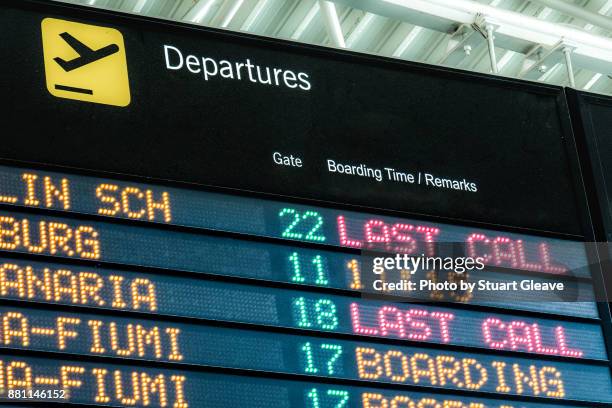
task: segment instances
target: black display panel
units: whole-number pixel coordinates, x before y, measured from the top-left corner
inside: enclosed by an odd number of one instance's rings
[[[444,70],[135,17],[33,1],[2,3],[0,55],[13,63],[0,66],[0,75],[14,80],[7,93],[6,122],[19,125],[20,135],[0,142],[0,396],[4,401],[117,406],[372,408],[600,407],[612,404],[608,315],[596,301],[598,279],[578,165],[561,89]],[[375,278],[387,283],[405,276],[373,273],[372,257],[396,254],[481,257],[485,267],[461,279],[500,282],[524,281],[539,286],[567,283],[569,291],[549,296],[533,291],[473,294],[432,290],[397,294],[374,289]],[[411,279],[446,279],[436,268],[420,268]]]
[[[0,54],[11,64],[1,64],[0,76],[11,79],[4,116],[19,123],[20,137],[0,146],[0,157],[184,181],[402,211],[450,219],[559,232],[581,236],[584,232],[575,214],[581,208],[573,173],[573,149],[560,88],[490,78],[383,59],[273,41],[124,16],[84,15],[67,8],[20,2],[4,3]],[[89,17],[118,30],[124,39],[131,99],[126,107],[119,107],[59,98],[46,91],[40,24],[45,17],[83,21]],[[270,71],[282,76],[269,85],[256,76]],[[184,65],[178,69],[177,54],[180,49]],[[206,74],[216,63],[218,75]],[[240,75],[236,64],[249,65]],[[220,72],[227,65],[226,77]]]
[[[612,238],[612,202],[610,196],[612,192],[612,144],[610,140],[610,131],[612,124],[611,116],[612,112],[612,99],[608,96],[592,94],[585,92],[568,89],[566,91],[571,112],[574,131],[581,158],[581,165],[584,170],[584,179],[589,198],[588,203],[593,222],[595,240],[601,243],[598,250],[604,270],[604,276],[610,276],[612,269],[612,251],[610,245]],[[612,280],[608,278],[604,280],[605,287],[601,288],[602,293],[607,293],[606,298],[610,303],[610,293],[612,293]]]
[[[460,391],[500,397],[522,397],[569,402],[612,403],[612,384],[607,350],[594,302],[522,302],[539,308],[538,316],[520,315],[521,304],[501,301],[484,302],[498,311],[438,305],[402,303],[397,297],[388,300],[354,297],[364,288],[354,285],[355,271],[341,269],[364,256],[343,248],[337,236],[315,241],[282,234],[288,227],[277,220],[285,207],[333,219],[369,220],[372,214],[336,211],[322,206],[310,206],[185,190],[185,194],[203,195],[193,203],[206,202],[208,197],[235,205],[231,214],[223,207],[191,218],[201,224],[187,230],[170,228],[181,213],[195,214],[171,203],[182,198],[181,194],[168,194],[166,223],[96,213],[108,203],[79,186],[80,177],[67,173],[48,173],[37,169],[3,167],[4,174],[23,175],[42,181],[42,206],[36,205],[36,183],[21,185],[28,195],[12,200],[19,190],[12,177],[1,177],[3,208],[0,212],[0,249],[6,256],[0,266],[0,298],[19,304],[0,308],[0,347],[13,352],[36,352],[128,360],[132,366],[152,362],[195,369],[244,370],[270,375],[304,376],[329,380]],[[512,241],[545,249],[547,265],[557,266],[557,271],[530,271],[542,277],[559,276],[579,271],[588,277],[587,260],[585,243],[510,233]],[[452,237],[476,234],[463,227],[428,223],[430,230],[439,229],[441,238],[466,242]],[[73,305],[83,311],[51,311],[20,307],[24,301],[31,305]],[[481,272],[517,277],[522,272],[507,263]],[[209,227],[225,222],[224,234],[212,233]],[[240,217],[251,221],[261,207],[257,230]],[[479,236],[505,236],[494,230],[480,230]],[[576,323],[561,315],[563,310],[582,319]],[[133,401],[125,398],[120,384],[119,402],[129,406]],[[299,257],[315,260],[311,268],[304,268]],[[265,282],[281,282],[291,287],[264,287]],[[31,392],[11,382],[8,391]],[[99,185],[112,185],[121,181],[97,179]],[[579,283],[592,291],[592,281],[583,278]],[[378,405],[362,395],[363,407]],[[329,293],[332,288],[344,289],[346,294]],[[407,219],[395,219],[394,225],[406,225]],[[220,275],[240,282],[218,281]],[[494,252],[498,258],[505,248],[495,247]],[[90,392],[80,380],[79,392]],[[603,391],[593,397],[591,386]],[[428,242],[415,240],[426,251]],[[144,191],[151,191],[159,185],[151,183]],[[307,247],[290,245],[297,242],[308,242]],[[137,381],[150,381],[139,372]],[[274,206],[266,217],[266,206]],[[380,393],[371,397],[384,401]],[[114,264],[128,269],[111,269]],[[72,190],[70,180],[78,180]],[[358,278],[363,285],[372,283]]]
[[[610,134],[612,127],[612,98],[604,96],[568,90],[569,101],[571,102],[574,126],[583,158],[582,162],[585,169],[587,185],[591,190],[591,197],[590,204],[594,211],[593,217],[598,221],[595,226],[601,240],[612,241],[612,202],[610,198],[612,191],[612,144],[610,140]]]

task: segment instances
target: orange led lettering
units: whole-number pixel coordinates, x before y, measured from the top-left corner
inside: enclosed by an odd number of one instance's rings
[[[542,391],[546,396],[556,398],[565,398],[564,384],[561,378],[561,374],[555,367],[546,366],[541,368],[539,372],[540,380]]]
[[[456,374],[461,370],[461,364],[454,357],[441,355],[436,357],[436,366],[440,385],[446,385],[448,379],[453,384],[460,388],[464,388],[465,384],[456,378]]]
[[[76,331],[67,329],[65,325],[80,325],[81,320],[77,318],[58,317],[56,321],[57,332],[58,338],[58,348],[63,351],[66,347],[66,338],[75,338],[79,335]]]
[[[413,401],[409,398],[404,396],[397,396],[392,399],[390,404],[390,408],[415,408],[416,406]]]
[[[120,308],[122,309],[127,307],[127,305],[123,299],[123,295],[121,286],[124,279],[122,276],[112,275],[108,277],[113,287],[113,295],[112,308]]]
[[[122,348],[119,344],[119,340],[117,330],[117,324],[111,321],[110,326],[111,348],[120,356],[130,356],[134,353],[136,348],[134,338],[134,327],[132,324],[128,324],[125,329],[126,334],[127,348]]]
[[[174,360],[179,361],[183,359],[183,355],[179,352],[178,338],[179,332],[180,334],[180,329],[176,328],[166,328],[165,332],[167,333],[170,339],[170,347],[171,351],[168,357],[169,360]]]
[[[103,288],[104,284],[103,279],[98,275],[94,273],[88,272],[79,272],[79,283],[81,303],[83,304],[87,304],[91,303],[102,307],[105,303],[99,294],[99,291]]]
[[[30,342],[29,335],[29,328],[28,321],[21,313],[15,312],[8,312],[3,317],[3,330],[4,334],[3,338],[6,345],[11,344],[11,339],[14,337],[21,338],[21,346],[29,346]]]
[[[14,217],[0,216],[0,249],[11,250],[23,249],[33,253],[42,253],[46,251],[52,255],[61,254],[72,257],[76,254],[82,258],[93,259],[99,259],[101,255],[100,249],[99,234],[90,226],[78,226],[74,231],[69,225],[58,222],[50,222],[40,221],[35,228],[28,219],[17,221]]]
[[[39,289],[43,294],[45,300],[53,300],[53,288],[51,282],[51,272],[48,268],[44,268],[43,272],[43,276],[42,280],[34,274],[33,268],[27,265],[26,270],[27,296],[31,299],[36,297],[36,290]]]
[[[359,262],[354,259],[347,263],[347,268],[351,271],[352,277],[352,281],[350,285],[351,289],[360,290],[364,288],[364,286],[361,282],[361,272]]]
[[[61,202],[64,210],[70,210],[70,200],[69,183],[68,179],[63,178],[60,182],[60,188],[58,189],[52,182],[50,177],[46,176],[44,178],[44,185],[45,203],[46,207],[52,207],[54,204],[54,200],[56,199]]]
[[[58,270],[53,274],[54,297],[55,301],[61,301],[64,294],[68,295],[72,303],[79,303],[79,292],[78,288],[77,279],[75,275],[69,270]],[[64,284],[68,284],[65,287]]]
[[[496,369],[497,379],[498,384],[496,388],[497,392],[507,393],[511,391],[511,388],[507,385],[504,370],[506,366],[506,362],[493,361],[492,366]]]
[[[146,203],[148,218],[151,221],[155,220],[155,210],[159,210],[163,213],[164,221],[168,223],[172,221],[171,212],[169,194],[164,191],[161,195],[161,201],[155,201],[152,190],[146,190]]]
[[[31,367],[24,362],[16,361],[12,361],[7,365],[6,369],[7,389],[32,389],[32,371]]]
[[[110,401],[110,397],[107,395],[106,388],[106,376],[108,372],[106,369],[94,368],[92,372],[96,378],[96,383],[97,387],[95,399],[95,402],[100,403],[107,403]]]
[[[148,330],[140,325],[136,325],[136,334],[138,353],[139,357],[144,357],[146,355],[146,351],[145,347],[152,344],[155,355],[158,359],[162,357],[161,342],[159,331],[159,327],[154,327]]]
[[[524,384],[528,385],[531,388],[534,395],[539,395],[540,392],[538,378],[538,374],[535,366],[531,365],[529,368],[529,376],[521,371],[519,364],[513,364],[513,370],[516,387],[516,392],[519,394],[523,394],[524,390]]]
[[[89,352],[101,354],[106,352],[105,348],[102,345],[100,333],[100,328],[103,324],[103,322],[98,320],[89,320],[88,325],[91,330],[92,344]]]
[[[98,239],[99,233],[89,226],[79,226],[75,232],[75,240],[76,250],[79,255],[84,258],[93,259],[99,259],[101,254],[100,251],[100,244]]]
[[[438,403],[435,399],[429,398],[423,398],[417,403],[417,408],[439,408],[439,404]]]
[[[486,383],[488,379],[488,375],[486,369],[478,362],[475,359],[469,358],[462,359],[462,364],[465,382],[468,389],[472,390],[476,390],[482,387]],[[473,377],[473,373],[472,368],[477,372],[479,377],[478,381],[474,382]]]
[[[97,210],[98,214],[109,216],[115,216],[122,214],[129,218],[136,219],[148,218],[151,221],[157,220],[156,213],[162,214],[164,222],[172,222],[170,198],[168,192],[162,192],[160,197],[156,197],[153,191],[148,189],[144,191],[137,187],[129,186],[122,189],[117,185],[104,183],[97,186],[96,191],[96,196],[103,205]]]
[[[100,184],[96,189],[96,197],[103,203],[108,204],[107,206],[98,208],[98,214],[102,215],[111,216],[115,216],[121,209],[121,205],[118,199],[114,196],[106,193],[113,193],[118,190],[118,186],[113,184]]]
[[[419,383],[421,377],[425,377],[429,378],[429,382],[433,385],[437,385],[434,360],[430,358],[427,354],[423,353],[416,353],[410,358],[411,364],[411,369],[413,377],[414,383],[417,384]],[[419,367],[419,362],[425,362],[428,368],[423,368]]]
[[[55,255],[59,250],[69,256],[73,256],[74,252],[67,243],[71,240],[73,234],[71,228],[66,224],[55,222],[49,222],[49,231],[50,253]]]
[[[157,393],[160,407],[164,407],[167,406],[167,393],[165,379],[164,375],[160,374],[153,378],[149,377],[146,373],[141,373],[141,383],[142,399],[143,405],[147,406],[151,404],[150,394]]]
[[[174,383],[175,389],[175,401],[172,408],[188,408],[188,404],[185,400],[184,393],[184,383],[186,380],[186,376],[176,375],[172,375],[170,380]]]
[[[13,217],[5,216],[0,216],[0,249],[9,250],[13,250],[17,248],[20,244],[19,228],[19,224]]]
[[[140,278],[136,278],[131,283],[132,298],[133,304],[133,308],[137,310],[140,309],[141,303],[148,303],[148,310],[153,311],[157,310],[156,298],[155,289],[154,285],[148,279]]]
[[[82,381],[79,379],[71,377],[71,374],[82,374],[86,371],[84,367],[74,366],[61,366],[60,371],[61,383],[61,387],[67,395],[67,399],[69,396],[71,388],[78,388],[82,386]]]
[[[383,358],[384,363],[385,375],[393,381],[398,382],[404,382],[409,376],[409,362],[407,357],[403,353],[396,351],[391,350],[386,353]],[[394,372],[394,365],[392,359],[398,360],[400,369],[398,371],[400,372]]]
[[[123,384],[122,375],[118,369],[114,372],[115,386],[116,396],[120,403],[126,405],[131,406],[136,405],[139,400],[140,392],[138,373],[133,371],[131,374],[131,378],[132,382],[131,387],[126,387],[132,390],[132,397],[125,396],[125,388]]]
[[[23,245],[29,252],[36,253],[40,253],[44,252],[47,248],[48,244],[46,227],[46,223],[43,221],[39,222],[38,235],[38,245],[34,244],[31,236],[31,232],[29,222],[27,219],[23,219],[21,222]]]
[[[363,393],[362,398],[363,408],[388,408],[389,406],[387,399],[384,398],[383,395],[376,393]]]
[[[358,347],[356,349],[356,356],[358,368],[359,378],[370,379],[378,379],[383,373],[383,368],[381,364],[382,357],[374,348]]]
[[[13,204],[17,202],[18,200],[18,198],[16,196],[0,195],[0,202],[3,203]]]
[[[32,334],[48,336],[52,336],[54,335],[56,331],[52,328],[38,327],[32,327],[31,330]]]
[[[38,178],[38,176],[34,174],[25,173],[21,176],[26,185],[26,197],[23,203],[28,206],[40,206],[40,200],[36,196],[36,189],[35,182]]]
[[[18,296],[22,298],[25,297],[25,287],[24,282],[23,271],[18,265],[5,263],[0,266],[0,295],[6,296],[11,292],[16,292]],[[10,275],[14,275],[11,280]]]
[[[146,212],[146,208],[142,207],[135,209],[131,201],[130,196],[137,198],[134,201],[142,202],[145,197],[144,193],[139,189],[135,187],[126,187],[121,193],[122,209],[125,215],[130,218],[139,219],[143,217]]]

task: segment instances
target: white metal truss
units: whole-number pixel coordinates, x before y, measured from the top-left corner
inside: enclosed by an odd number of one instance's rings
[[[606,15],[612,13],[612,0],[130,0],[58,0],[72,3],[83,4],[233,30],[366,52],[477,71],[571,86],[612,95],[612,19]]]
[[[528,55],[536,46],[548,50],[552,50],[562,44],[573,48],[572,59],[575,66],[597,72],[612,73],[612,39],[591,34],[583,30],[542,20],[529,16],[470,0],[390,0],[362,1],[345,1],[365,10],[391,18],[395,18],[441,32],[454,32],[457,26],[477,24],[480,19],[486,26],[494,28],[495,45],[505,49]]]

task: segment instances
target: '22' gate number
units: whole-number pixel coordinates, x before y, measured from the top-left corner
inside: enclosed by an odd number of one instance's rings
[[[318,212],[310,210],[302,212],[292,208],[283,208],[278,215],[280,217],[283,228],[281,235],[284,238],[310,241],[323,242],[327,239],[322,233],[321,228],[323,225],[323,218]]]

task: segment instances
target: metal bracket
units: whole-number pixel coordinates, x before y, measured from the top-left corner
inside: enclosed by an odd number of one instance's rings
[[[497,64],[497,59],[495,51],[495,37],[494,32],[500,27],[494,21],[486,16],[479,13],[476,16],[475,21],[471,24],[472,28],[480,33],[487,41],[492,72],[496,74],[499,72]]]
[[[573,70],[571,64],[571,58],[569,55],[576,47],[562,39],[552,47],[547,49],[543,45],[538,45],[534,47],[526,54],[522,70],[517,77],[533,80],[537,80],[551,67],[564,62],[568,64],[569,57],[568,74],[570,84],[574,83]]]
[[[475,30],[469,25],[465,24],[461,24],[451,35],[446,52],[439,62],[441,64],[455,66],[461,62],[465,58],[471,54],[472,50],[476,48],[481,44],[482,40]]]

